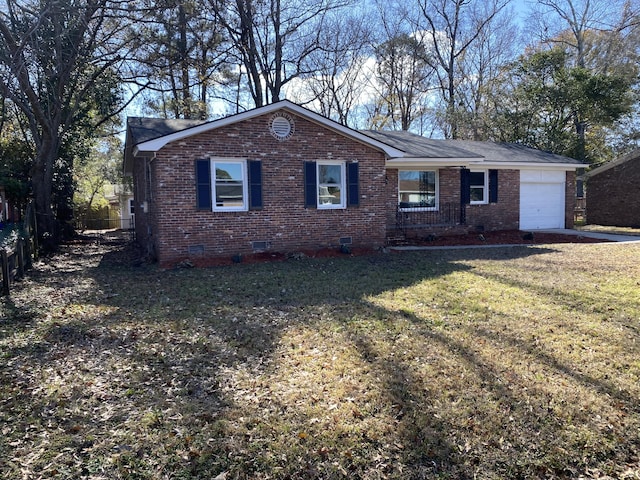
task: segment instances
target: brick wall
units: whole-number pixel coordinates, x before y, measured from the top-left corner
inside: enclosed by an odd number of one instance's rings
[[[619,226],[640,227],[640,157],[632,157],[627,161],[603,171],[587,179],[586,200],[586,218],[588,223],[593,224]]]
[[[151,163],[151,199],[147,199],[150,213],[140,221],[136,231],[138,240],[143,246],[152,245],[162,267],[172,267],[186,258],[198,265],[204,265],[213,258],[230,258],[238,254],[253,253],[253,242],[265,242],[271,252],[290,252],[339,247],[341,238],[350,237],[353,247],[377,248],[384,245],[386,229],[385,220],[389,191],[385,178],[384,154],[298,116],[290,114],[295,123],[295,132],[288,140],[280,141],[270,135],[268,114],[171,143],[159,151]],[[244,212],[218,212],[198,210],[196,206],[195,160],[211,157],[230,157],[262,161],[262,175],[263,209]],[[337,210],[321,210],[304,207],[304,162],[322,160],[359,162],[360,205]],[[143,161],[136,160],[136,177],[144,180]],[[138,182],[137,199],[145,189]]]
[[[466,224],[416,228],[407,230],[408,237],[422,237],[430,234],[445,235],[463,234],[469,231],[482,230],[487,231],[519,229],[520,180],[520,172],[516,170],[498,170],[498,203],[465,205]],[[440,168],[438,172],[439,182],[439,199],[441,207],[446,203],[451,203],[456,206],[460,205],[461,197],[460,172],[459,168]],[[390,214],[388,218],[388,227],[390,231],[395,227],[395,215],[397,204],[397,184],[398,180],[397,171],[389,170],[387,174],[389,181],[394,187],[394,193],[390,198],[388,206]]]
[[[576,171],[566,171],[565,198],[565,227],[570,229],[574,227],[576,203]]]
[[[490,231],[507,230],[517,230],[519,226],[520,202],[520,174],[519,170],[498,170],[498,201],[495,203],[466,205],[466,212],[467,224],[470,230]]]

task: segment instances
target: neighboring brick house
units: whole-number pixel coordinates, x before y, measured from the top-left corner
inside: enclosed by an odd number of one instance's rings
[[[187,260],[199,266],[227,258],[265,251],[287,253],[345,246],[379,248],[399,234],[405,236],[464,231],[551,228],[572,226],[577,161],[518,146],[478,142],[433,140],[406,132],[359,132],[343,126],[288,101],[284,101],[211,122],[128,118],[124,165],[125,173],[133,175],[136,239],[166,268]]]
[[[585,175],[587,188],[586,195],[586,218],[588,223],[593,224],[616,226],[640,227],[640,148],[620,158],[610,162],[589,172]]]

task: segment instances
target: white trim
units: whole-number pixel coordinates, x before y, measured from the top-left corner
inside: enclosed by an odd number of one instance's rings
[[[397,191],[398,193],[397,204],[400,211],[412,212],[419,211],[439,211],[439,195],[440,191],[439,184],[439,168],[433,168],[418,170],[406,168],[399,168],[398,173],[398,182]],[[426,171],[424,172],[435,171],[435,192],[434,207],[400,207],[401,202],[400,197],[401,190],[400,189],[400,171],[419,171],[417,172]]]
[[[316,162],[316,170],[317,208],[322,210],[327,209],[346,209],[346,197],[348,193],[346,183],[346,163],[341,161],[328,161],[320,160]],[[320,181],[320,167],[323,165],[327,165],[340,166],[341,170],[340,189],[340,204],[326,203],[321,203],[320,189],[323,185]],[[330,184],[324,184],[325,186]]]
[[[404,152],[324,117],[287,100],[279,102],[240,113],[232,116],[226,117],[189,128],[135,145],[133,149],[133,155],[138,156],[142,152],[157,152],[169,143],[202,133],[238,123],[249,119],[283,110],[293,113],[360,142],[385,152],[388,157],[402,157]]]
[[[211,183],[212,205],[212,211],[219,212],[241,212],[249,210],[248,200],[248,185],[247,164],[246,159],[232,158],[213,157],[210,158],[211,168]],[[216,184],[215,167],[216,163],[227,163],[238,164],[241,166],[242,178],[242,189],[243,191],[242,206],[233,206],[225,207],[216,205]]]
[[[488,170],[482,169],[470,169],[470,174],[475,173],[482,173],[484,178],[483,193],[483,199],[479,201],[470,200],[470,205],[481,205],[489,203],[488,196],[489,198],[489,174]],[[470,189],[469,198],[471,198],[471,190],[474,186],[471,182],[470,175],[469,178],[469,187]]]

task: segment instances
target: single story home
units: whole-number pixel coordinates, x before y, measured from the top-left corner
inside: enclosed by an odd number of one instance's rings
[[[586,199],[586,218],[588,223],[602,225],[634,227],[640,228],[640,149],[637,149],[628,154],[592,170],[585,175],[587,188]]]
[[[295,252],[348,246],[379,248],[398,237],[478,231],[572,227],[575,198],[576,169],[584,165],[573,159],[511,144],[430,139],[407,132],[352,130],[287,100],[210,122],[140,118],[128,118],[123,172],[133,176],[136,240],[165,268],[187,260],[198,266],[255,252]]]

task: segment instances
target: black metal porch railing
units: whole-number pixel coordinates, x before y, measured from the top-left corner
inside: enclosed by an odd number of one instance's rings
[[[430,227],[459,225],[465,223],[465,214],[464,210],[459,203],[441,203],[438,210],[426,210],[406,208],[398,206],[396,214],[396,228],[404,232],[408,229]]]

